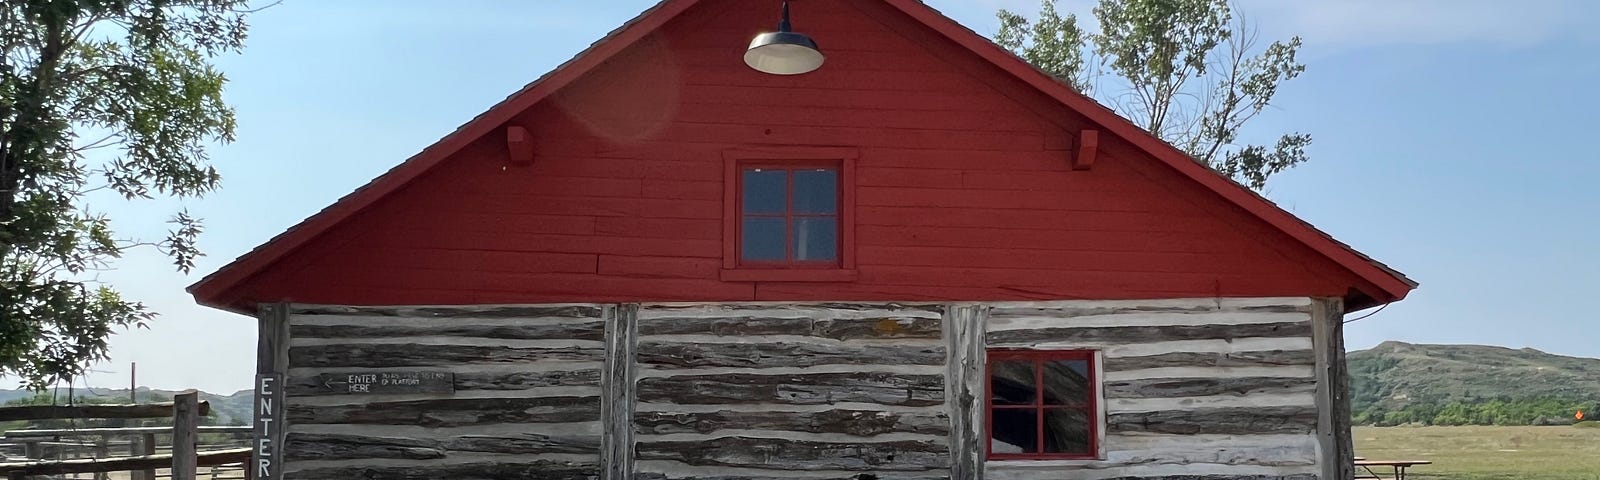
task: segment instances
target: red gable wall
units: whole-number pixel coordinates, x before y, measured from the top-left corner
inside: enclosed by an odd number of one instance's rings
[[[809,0],[796,10],[796,26],[817,39],[830,59],[821,71],[800,77],[766,76],[742,66],[743,45],[776,19],[769,1],[706,0],[513,122],[528,127],[536,147],[534,166],[507,168],[504,140],[488,137],[225,294],[237,308],[270,301],[341,304],[435,304],[627,301],[1108,299],[1229,296],[1346,296],[1352,286],[1367,287],[1357,276],[1121,140],[1102,135],[1100,159],[1091,171],[1070,171],[1071,132],[1090,127],[1082,117],[879,2]],[[721,282],[724,150],[774,145],[857,147],[855,215],[858,281],[837,283]]]

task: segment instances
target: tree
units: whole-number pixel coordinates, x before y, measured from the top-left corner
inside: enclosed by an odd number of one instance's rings
[[[1100,32],[1091,34],[1079,26],[1075,15],[1060,16],[1053,0],[1044,0],[1037,22],[1003,9],[997,14],[1002,24],[994,40],[1048,74],[1113,108],[1118,113],[1189,154],[1193,158],[1254,189],[1261,190],[1271,176],[1309,160],[1305,149],[1311,142],[1310,135],[1297,132],[1281,135],[1274,145],[1239,145],[1240,131],[1270,105],[1280,85],[1298,76],[1306,67],[1295,58],[1302,40],[1275,41],[1258,50],[1257,33],[1242,16],[1235,18],[1227,0],[1100,0],[1094,11]],[[1103,85],[1106,74],[1113,76],[1113,85]]]
[[[114,195],[130,200],[158,197],[195,198],[218,188],[221,176],[209,164],[206,146],[234,139],[234,113],[221,97],[226,78],[209,63],[212,57],[241,50],[246,32],[246,0],[4,0],[0,10],[0,206],[0,375],[15,375],[33,390],[81,375],[90,363],[107,359],[108,338],[116,329],[145,325],[155,314],[92,277],[132,247],[151,247],[169,256],[178,270],[188,272],[199,252],[194,245],[202,224],[182,210],[174,214],[167,238],[142,240],[117,237],[107,216],[90,209],[86,199]]]

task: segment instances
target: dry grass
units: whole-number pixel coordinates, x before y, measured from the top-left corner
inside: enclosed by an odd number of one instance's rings
[[[1468,427],[1357,427],[1354,431],[1355,454],[1374,460],[1431,460],[1434,464],[1415,467],[1410,471],[1417,480],[1500,480],[1600,480],[1600,428],[1576,428],[1569,426],[1534,427]]]

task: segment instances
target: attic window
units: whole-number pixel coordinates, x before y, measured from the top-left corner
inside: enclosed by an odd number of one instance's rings
[[[837,267],[840,247],[839,220],[839,169],[837,165],[795,165],[751,164],[740,167],[740,186],[741,191],[739,253],[741,266],[785,267]]]
[[[725,260],[723,279],[729,281],[847,281],[855,279],[851,254],[851,167],[853,156],[841,155],[838,149],[798,149],[789,153],[759,152],[730,155],[728,161],[724,245]]]

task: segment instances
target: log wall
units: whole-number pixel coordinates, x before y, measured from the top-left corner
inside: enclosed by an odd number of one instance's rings
[[[601,446],[601,377],[606,354],[605,327],[617,308],[597,305],[548,305],[544,306],[420,308],[298,307],[291,308],[286,417],[288,423],[286,479],[415,478],[488,478],[563,479],[598,478]],[[433,371],[454,373],[455,393],[376,395],[340,393],[327,387],[322,374],[387,371]]]
[[[1310,298],[1135,301],[1008,302],[990,305],[984,327],[986,348],[1097,349],[1102,357],[1103,434],[1100,461],[991,461],[986,464],[986,478],[997,480],[1147,478],[1224,478],[1313,480],[1320,478],[1316,362],[1313,343],[1312,302]]]
[[[1324,458],[1338,458],[1318,436],[1330,428],[1319,415],[1318,347],[1334,343],[1312,340],[1337,314],[1314,315],[1312,298],[1027,302],[912,305],[879,303],[586,305],[422,308],[290,307],[286,478],[500,478],[681,480],[877,479],[881,480],[1111,478],[1314,480],[1323,477]],[[1100,352],[1100,459],[1064,461],[985,461],[983,352],[989,348],[1090,349]],[[354,371],[433,371],[454,373],[455,393],[355,395],[330,392],[321,374]]]
[[[946,348],[942,339],[942,306],[825,304],[801,306],[757,305],[708,305],[644,306],[639,314],[637,406],[634,418],[638,479],[852,478],[859,472],[873,472],[886,479],[949,478],[949,423],[944,406]]]

